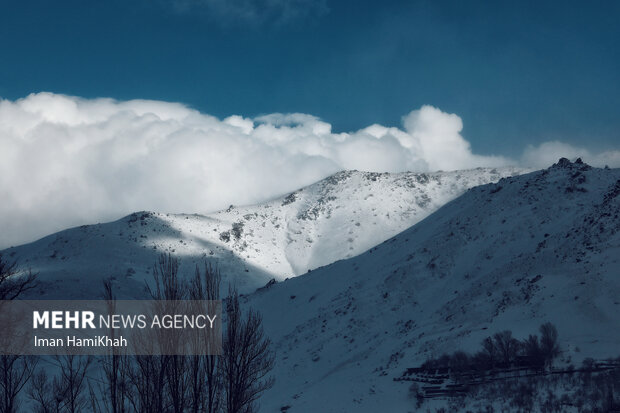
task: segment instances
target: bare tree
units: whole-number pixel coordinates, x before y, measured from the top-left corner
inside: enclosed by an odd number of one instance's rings
[[[91,397],[93,405],[93,410],[104,410],[111,413],[123,413],[127,412],[129,408],[128,395],[129,387],[128,383],[129,377],[129,358],[125,354],[121,354],[121,350],[116,347],[112,347],[109,355],[103,356],[102,360],[102,383],[99,387],[99,393],[102,397],[101,403],[104,407],[95,409],[98,405],[97,394],[91,387]],[[104,293],[108,314],[115,314],[116,306],[116,299],[113,289],[112,280],[106,279],[103,283]],[[110,328],[109,333],[109,338],[114,339],[117,334],[115,328]]]
[[[190,386],[190,412],[198,412],[214,413],[219,410],[220,402],[221,378],[218,371],[219,367],[220,356],[211,354],[207,355],[195,355],[190,357],[189,382]],[[191,283],[189,293],[191,300],[220,300],[220,293],[221,275],[218,269],[205,262],[203,273],[196,265],[195,276]]]
[[[74,413],[82,411],[87,404],[87,400],[83,393],[85,389],[85,378],[89,367],[93,359],[91,356],[64,355],[62,356],[54,356],[60,370],[59,376],[55,377],[53,382],[54,392],[58,397],[62,399],[62,411],[70,413]]]
[[[527,339],[523,341],[522,346],[524,353],[527,358],[529,363],[537,369],[542,369],[544,366],[544,357],[539,343],[538,336],[530,334]]]
[[[164,391],[165,387],[165,364],[168,358],[161,356],[135,356],[133,366],[129,373],[129,379],[133,389],[129,394],[129,400],[134,411],[140,413],[160,413],[165,411],[165,401],[166,399]]]
[[[151,291],[151,295],[154,300],[175,301],[183,300],[187,298],[187,286],[179,276],[178,272],[179,264],[179,260],[169,255],[161,254],[158,265],[155,268],[153,273],[155,284],[155,289]],[[187,392],[186,380],[187,376],[186,366],[187,358],[182,356],[174,355],[170,356],[161,356],[167,359],[165,365],[165,370],[168,393],[173,413],[182,413],[185,407]],[[177,305],[172,302],[172,306]]]
[[[559,355],[560,351],[558,340],[558,333],[556,327],[552,323],[548,322],[540,326],[540,331],[541,335],[540,344],[541,350],[545,361],[545,365],[549,368],[552,364],[554,359]]]
[[[37,358],[33,356],[9,355],[3,355],[0,359],[0,386],[2,390],[2,398],[0,401],[0,412],[5,413],[13,413],[17,411],[19,407],[19,401],[18,396],[32,375],[37,363]]]
[[[497,349],[500,358],[505,367],[509,367],[510,365],[515,359],[519,350],[520,342],[512,336],[512,331],[507,330],[494,334],[495,348]]]
[[[30,356],[3,354],[0,357],[0,388],[1,392],[0,405],[0,413],[12,413],[18,410],[19,403],[19,394],[33,374],[37,362],[37,358]],[[36,275],[30,271],[20,271],[15,261],[11,262],[5,260],[0,254],[0,300],[12,300],[16,299],[23,293],[36,287]]]
[[[153,287],[147,285],[147,289],[150,295],[153,300],[183,300],[187,298],[187,285],[179,276],[178,272],[179,268],[179,260],[173,257],[169,254],[161,254],[157,263],[153,269]]]
[[[36,274],[32,273],[30,270],[26,271],[19,270],[16,261],[11,262],[6,260],[0,254],[0,300],[13,300],[19,297],[23,293],[36,287]]]
[[[158,413],[171,410],[176,413],[184,412],[187,402],[187,358],[182,356],[158,355],[160,356],[134,356],[135,365],[130,375],[130,379],[135,391],[132,397],[132,404],[137,411]],[[187,299],[187,284],[178,276],[179,260],[168,254],[161,254],[153,272],[153,287],[147,285],[147,290],[153,300],[170,302],[170,306],[174,306],[176,301]],[[159,309],[159,312],[174,312],[172,307]]]
[[[223,342],[223,355],[189,356],[136,356],[130,374],[133,389],[129,397],[133,410],[140,412],[201,412],[214,413],[224,411],[231,413],[253,413],[256,409],[258,399],[262,393],[273,385],[273,379],[268,377],[275,359],[270,349],[270,340],[264,336],[261,316],[251,309],[245,313],[241,311],[238,292],[232,288],[226,309],[227,319],[225,336]],[[169,255],[162,255],[153,273],[154,283],[148,289],[152,299],[172,304],[176,301],[185,299],[196,300],[219,300],[221,276],[218,270],[206,263],[202,273],[197,269],[189,286],[178,275],[179,261]]]
[[[261,394],[272,386],[274,381],[268,375],[273,367],[275,358],[270,349],[270,340],[264,336],[261,316],[251,309],[246,312],[245,318],[240,307],[238,291],[234,288],[230,288],[226,306],[226,329],[223,345],[222,372],[225,397],[225,412],[230,413],[251,413],[257,410],[256,403]]]
[[[490,369],[495,368],[499,358],[499,352],[495,344],[495,343],[491,337],[486,337],[482,342],[482,349],[479,353],[477,357],[479,361],[483,362],[486,368]]]
[[[34,411],[37,413],[58,413],[60,410],[60,400],[53,395],[53,388],[44,370],[39,369],[32,377],[27,393],[34,404]]]

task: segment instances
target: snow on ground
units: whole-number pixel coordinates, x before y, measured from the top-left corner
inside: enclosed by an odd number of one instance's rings
[[[469,188],[523,172],[517,168],[479,169],[452,172],[383,174],[352,171],[341,172],[310,186],[267,203],[244,207],[233,207],[208,215],[178,215],[149,212],[138,212],[111,223],[82,226],[57,233],[30,244],[1,251],[7,256],[38,273],[42,286],[29,298],[76,298],[99,297],[102,278],[114,279],[119,298],[144,297],[144,280],[149,279],[152,267],[161,252],[169,253],[182,259],[182,272],[192,274],[195,266],[207,260],[215,260],[227,280],[236,284],[242,292],[250,292],[266,284],[270,279],[283,280],[344,258],[353,257],[422,220],[442,205],[460,195]]]
[[[620,293],[620,169],[596,169],[563,160],[549,169],[518,176],[518,170],[482,170],[429,174],[378,174],[343,172],[289,195],[258,206],[228,209],[208,216],[137,213],[115,222],[70,229],[28,245],[3,251],[41,274],[43,285],[36,296],[65,298],[97,296],[99,278],[114,276],[121,297],[143,296],[143,281],[160,251],[183,257],[185,271],[205,258],[217,260],[225,276],[248,293],[272,278],[280,281],[245,297],[246,304],[260,311],[277,356],[275,386],[261,398],[263,412],[341,412],[414,411],[406,383],[392,381],[407,368],[421,364],[425,359],[456,350],[475,351],[484,337],[508,328],[519,339],[536,332],[540,324],[549,320],[557,326],[563,352],[559,364],[579,364],[583,358],[618,356]]]
[[[302,276],[279,283],[250,295],[246,304],[261,311],[267,335],[273,340],[277,358],[275,372],[276,384],[261,400],[263,412],[342,412],[413,411],[414,402],[408,395],[408,384],[392,381],[407,368],[417,366],[428,358],[458,350],[475,351],[486,336],[508,328],[519,340],[537,331],[540,324],[549,320],[557,326],[563,353],[558,364],[579,363],[586,357],[602,358],[619,355],[620,265],[620,169],[594,169],[582,164],[563,160],[551,168],[473,188],[411,228],[358,256],[337,262]]]

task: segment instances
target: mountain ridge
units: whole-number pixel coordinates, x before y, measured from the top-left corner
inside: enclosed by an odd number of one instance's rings
[[[111,223],[81,226],[56,233],[30,244],[3,250],[4,254],[39,273],[43,288],[32,294],[32,298],[66,298],[99,297],[100,279],[111,278],[120,297],[139,298],[144,295],[144,281],[150,279],[150,271],[160,253],[169,253],[182,259],[182,271],[191,275],[195,264],[215,259],[223,274],[244,293],[249,293],[274,278],[279,281],[302,274],[337,260],[354,256],[409,227],[470,187],[522,172],[519,168],[479,168],[466,171],[426,173],[374,173],[354,171],[340,172],[314,184],[263,204],[241,207],[232,206],[225,210],[206,215],[190,214],[167,214],[143,211],[131,214]],[[61,285],[66,281],[80,286],[70,290]]]

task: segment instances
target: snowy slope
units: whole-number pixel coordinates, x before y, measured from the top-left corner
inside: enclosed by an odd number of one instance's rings
[[[423,174],[409,173],[385,174],[350,171],[341,172],[308,187],[267,203],[240,208],[234,207],[209,215],[180,215],[140,212],[111,223],[84,226],[63,231],[27,245],[8,249],[2,252],[38,273],[43,286],[32,296],[50,298],[97,297],[101,289],[100,279],[113,277],[120,298],[142,297],[144,293],[144,282],[160,252],[168,252],[182,259],[182,272],[193,272],[194,265],[208,259],[217,260],[223,274],[243,292],[250,292],[272,279],[283,280],[344,258],[355,256],[416,223],[469,188],[523,172],[517,168],[480,169]]]
[[[457,350],[475,351],[483,338],[500,330],[509,329],[520,339],[536,331],[541,322],[550,321],[557,326],[563,351],[561,363],[578,363],[585,357],[619,356],[620,349],[620,169],[593,169],[583,164],[562,160],[551,168],[474,188],[413,227],[356,257],[338,262],[256,292],[247,298],[247,304],[262,312],[267,335],[273,340],[277,356],[276,385],[261,399],[263,412],[342,412],[413,411],[413,402],[407,394],[408,384],[393,381],[406,368],[420,365],[426,358]]]

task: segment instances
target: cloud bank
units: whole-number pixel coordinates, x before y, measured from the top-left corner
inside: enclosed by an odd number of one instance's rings
[[[398,172],[466,169],[481,166],[501,166],[517,163],[501,156],[483,156],[472,153],[469,143],[461,136],[462,122],[457,115],[445,113],[431,106],[425,106],[404,116],[402,128],[387,127],[375,124],[351,133],[333,133],[330,124],[308,114],[274,114],[253,118],[232,116],[222,120],[176,103],[141,100],[86,99],[49,93],[38,93],[16,101],[0,100],[0,247],[19,244],[71,226],[111,220],[138,210],[169,212],[203,213],[225,208],[231,204],[239,205],[260,202],[302,187],[343,169]],[[525,150],[523,159],[535,166],[548,166],[565,153],[578,155],[581,151],[556,142]],[[616,152],[608,155],[591,155],[597,163],[620,164],[620,155]]]

